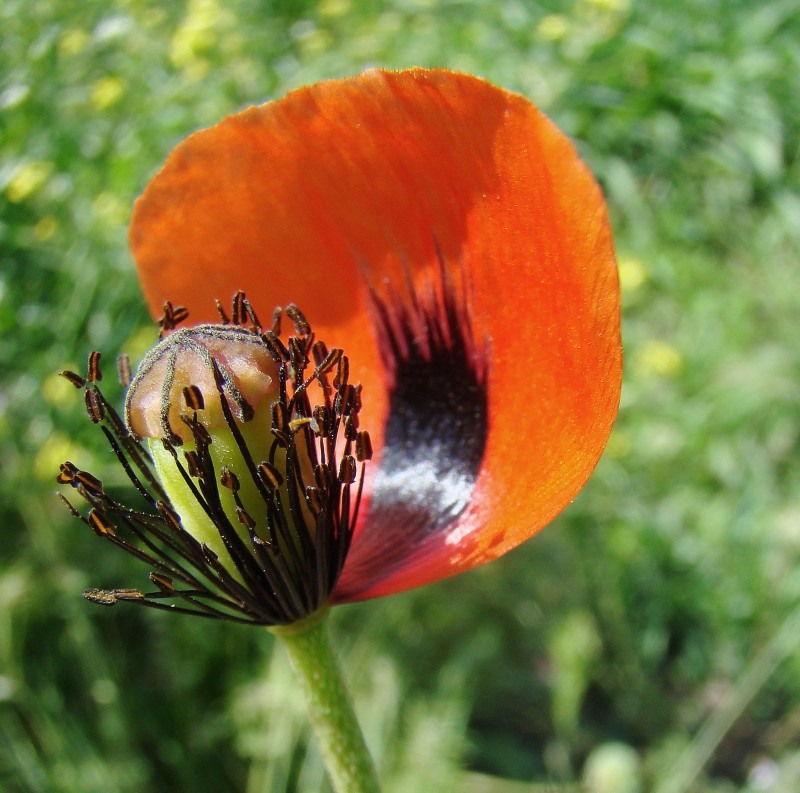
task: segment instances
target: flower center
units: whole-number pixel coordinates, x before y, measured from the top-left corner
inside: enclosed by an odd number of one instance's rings
[[[98,532],[156,567],[151,577],[161,591],[145,595],[135,590],[89,590],[86,597],[97,602],[113,603],[120,599],[152,605],[157,599],[179,597],[190,602],[194,612],[218,617],[224,609],[246,614],[244,619],[262,624],[286,624],[305,617],[324,605],[342,569],[358,513],[365,461],[372,457],[369,436],[358,425],[362,389],[349,383],[348,361],[341,349],[330,349],[315,339],[307,320],[295,306],[285,308],[295,331],[284,344],[280,336],[280,312],[276,312],[272,329],[264,331],[243,295],[234,300],[234,324],[223,313],[223,323],[175,330],[146,355],[128,389],[124,424],[98,390],[99,364],[94,355],[87,380],[68,372],[71,382],[84,389],[91,419],[102,425],[125,470],[155,511],[144,516],[109,499],[98,479],[66,462],[58,481],[74,486],[93,508],[84,520]],[[138,546],[121,537],[125,529],[132,531]],[[176,590],[174,579],[183,580],[191,589]],[[180,312],[167,305],[164,317],[173,318]]]

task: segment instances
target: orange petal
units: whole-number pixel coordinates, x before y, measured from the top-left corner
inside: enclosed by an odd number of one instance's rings
[[[485,367],[486,421],[475,425],[481,456],[467,505],[456,518],[404,526],[402,509],[387,512],[373,503],[365,513],[334,598],[340,601],[385,594],[443,578],[499,556],[535,533],[569,503],[592,472],[606,441],[617,409],[621,376],[618,286],[610,231],[600,190],[566,138],[526,100],[473,77],[442,71],[414,70],[396,73],[377,71],[296,91],[279,101],[245,111],[185,140],[136,203],[130,241],[154,316],[167,298],[188,306],[194,321],[213,319],[212,302],[242,288],[262,312],[291,301],[300,305],[320,338],[348,351],[353,379],[364,384],[363,426],[372,432],[379,455],[391,413],[393,355],[377,317],[376,304],[386,307],[390,337],[405,316],[411,328],[404,338],[425,348],[449,300],[465,329],[464,367]],[[449,461],[433,459],[426,474],[446,475]],[[417,418],[424,436],[425,401],[419,400]],[[461,407],[457,396],[444,389],[456,415]],[[419,478],[417,494],[425,495],[425,482]]]

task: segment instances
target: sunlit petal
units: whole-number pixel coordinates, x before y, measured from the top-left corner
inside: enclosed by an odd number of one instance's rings
[[[363,424],[373,434],[379,465],[369,473],[365,509],[334,598],[340,601],[385,594],[436,580],[492,559],[530,537],[569,503],[590,475],[606,442],[617,408],[620,384],[619,293],[612,243],[601,192],[567,139],[525,99],[470,76],[443,71],[415,70],[397,73],[373,71],[352,79],[321,83],[229,118],[181,143],[137,203],[130,240],[153,313],[169,298],[188,306],[193,322],[212,318],[209,307],[241,287],[262,310],[292,301],[301,305],[320,337],[349,353],[353,380],[364,384]]]

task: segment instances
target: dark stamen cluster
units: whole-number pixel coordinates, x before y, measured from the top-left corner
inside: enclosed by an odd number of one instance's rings
[[[349,383],[348,359],[339,348],[329,349],[314,336],[308,322],[295,305],[284,309],[296,331],[284,342],[280,337],[280,310],[276,310],[271,329],[264,331],[246,297],[239,292],[233,301],[232,320],[220,309],[223,325],[245,329],[263,344],[279,368],[277,391],[271,410],[271,435],[261,447],[268,449],[264,459],[253,456],[226,396],[226,381],[216,362],[212,362],[217,394],[202,394],[194,385],[183,389],[183,420],[191,433],[194,449],[187,450],[170,438],[160,439],[197,504],[218,531],[235,569],[187,532],[156,475],[149,447],[134,435],[98,387],[101,376],[98,353],[91,354],[87,378],[65,371],[64,376],[83,391],[88,415],[101,428],[126,473],[147,505],[135,510],[113,499],[96,477],[65,461],[57,482],[72,486],[90,507],[85,515],[62,496],[69,509],[98,535],[151,565],[150,580],[157,590],[145,593],[137,589],[85,590],[86,599],[109,606],[122,601],[168,610],[261,625],[291,624],[324,606],[344,566],[358,512],[364,477],[364,462],[372,457],[369,436],[358,425],[362,389]],[[244,470],[216,469],[211,452],[213,436],[202,422],[200,412],[209,398],[218,399],[226,423],[244,462]],[[250,478],[259,496],[258,509],[244,505],[239,493],[243,479]],[[186,318],[186,310],[167,305],[161,326],[173,328],[176,317]],[[222,493],[230,493],[236,509],[224,508]]]

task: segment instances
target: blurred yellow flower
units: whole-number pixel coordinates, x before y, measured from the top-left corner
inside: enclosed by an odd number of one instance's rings
[[[663,377],[674,377],[682,367],[683,359],[678,349],[669,343],[659,340],[650,340],[642,346],[635,357],[639,369],[645,374]]]
[[[620,283],[623,294],[631,294],[639,290],[644,283],[648,280],[648,273],[646,267],[640,259],[629,256],[620,256],[618,262]]]
[[[351,10],[350,0],[321,0],[318,6],[318,10],[321,15],[327,17],[339,17],[344,15]]]
[[[124,83],[119,77],[106,76],[98,80],[92,85],[90,98],[92,106],[97,110],[104,110],[116,104],[122,97],[124,93]]]
[[[40,243],[44,243],[52,237],[58,229],[59,223],[53,216],[45,216],[38,221],[34,227],[33,231],[35,240]]]
[[[300,43],[302,51],[307,54],[312,54],[321,53],[331,49],[333,42],[333,38],[331,34],[328,30],[318,28],[314,28],[301,38]]]
[[[225,25],[229,18],[217,0],[189,0],[186,16],[173,35],[169,52],[170,61],[177,68],[185,70],[189,79],[199,79],[207,73],[210,65],[203,56],[216,45],[221,28]]]
[[[544,17],[539,23],[536,28],[536,34],[541,38],[552,41],[556,41],[560,40],[566,35],[569,30],[569,20],[564,15],[558,14],[551,14]]]
[[[143,12],[140,18],[143,26],[147,28],[155,28],[160,26],[164,23],[168,16],[166,12],[163,8],[150,8]]]
[[[104,224],[121,225],[127,222],[129,215],[129,208],[127,204],[111,192],[105,191],[96,196],[92,203],[92,211],[94,216]]]
[[[604,12],[615,13],[625,11],[629,9],[629,0],[582,0],[587,5]]]
[[[73,406],[74,404],[75,389],[73,385],[58,373],[52,373],[42,382],[41,389],[41,393],[45,401],[52,406],[57,407],[64,405]],[[72,369],[77,367],[64,367]]]
[[[11,203],[20,203],[42,187],[50,177],[54,168],[53,164],[48,161],[32,161],[18,165],[5,188],[6,196]]]
[[[85,49],[90,40],[90,35],[82,29],[78,28],[72,28],[63,32],[58,41],[58,51],[61,56],[66,57],[70,57],[78,54]]]
[[[36,479],[45,483],[52,483],[54,479],[53,471],[58,470],[60,465],[63,461],[78,458],[85,462],[89,456],[88,452],[72,442],[68,436],[60,432],[53,432],[39,450],[33,462],[33,472]],[[67,383],[67,387],[72,387]]]

